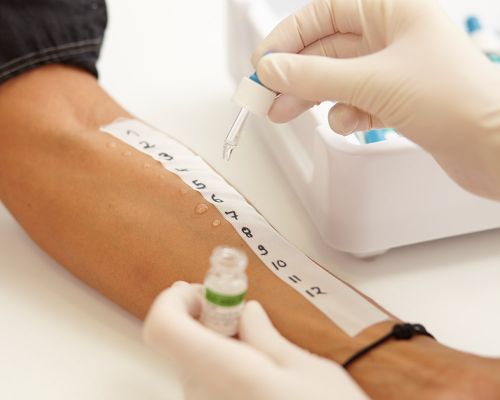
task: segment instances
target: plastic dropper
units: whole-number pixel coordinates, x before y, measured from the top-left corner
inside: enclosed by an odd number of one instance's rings
[[[244,77],[240,83],[238,88],[232,100],[238,104],[241,108],[225,140],[223,150],[223,159],[229,161],[233,151],[238,145],[240,140],[244,125],[249,115],[252,114],[263,117],[266,117],[276,97],[276,93],[262,85],[256,73],[248,77]]]

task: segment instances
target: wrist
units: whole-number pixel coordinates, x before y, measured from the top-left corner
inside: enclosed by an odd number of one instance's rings
[[[401,341],[391,340],[376,348],[351,365],[348,371],[363,389],[374,399],[410,399],[414,398],[437,399],[491,399],[498,398],[500,391],[500,362],[486,359],[459,352],[446,347],[432,339],[424,336],[417,336],[408,341]],[[355,352],[385,335],[391,330],[394,322],[387,322],[373,327],[362,333],[355,341],[359,343]]]

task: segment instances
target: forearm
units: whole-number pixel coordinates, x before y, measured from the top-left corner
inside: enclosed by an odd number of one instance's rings
[[[99,126],[130,115],[104,93],[93,78],[79,71],[60,67],[52,67],[32,72],[0,88],[0,120],[3,127],[0,138],[0,193],[5,204],[33,239],[50,255],[73,273],[140,318],[144,317],[156,295],[176,280],[202,282],[208,267],[209,255],[216,246],[223,244],[244,248],[249,258],[250,297],[259,299],[270,312],[276,324],[289,333],[295,340],[319,353],[333,357],[340,349],[341,331],[292,289],[275,277],[259,260],[213,206],[201,215],[195,212],[196,206],[204,201],[201,195],[184,184],[180,179],[146,156],[99,130]],[[215,228],[212,224],[215,218],[223,222]]]
[[[308,302],[272,274],[258,259],[213,206],[201,216],[194,212],[195,207],[204,201],[200,195],[183,184],[181,180],[141,153],[99,131],[99,126],[130,115],[102,91],[92,77],[77,70],[60,67],[48,67],[29,73],[0,87],[0,193],[2,200],[34,240],[48,253],[74,274],[141,319],[158,293],[176,280],[201,282],[207,269],[209,255],[214,247],[222,243],[246,249],[249,259],[250,297],[259,300],[269,313],[275,325],[289,339],[313,352],[341,362],[365,344],[388,332],[390,322],[370,328],[354,339],[349,338]],[[422,394],[422,389],[435,390],[445,388],[446,382],[435,372],[455,362],[483,365],[483,360],[451,351],[427,339],[420,339],[409,342],[388,344],[352,367],[351,372],[370,395],[381,398],[410,397]],[[211,226],[214,218],[224,221],[217,227]],[[459,367],[447,370],[452,375],[458,371]]]
[[[99,130],[99,126],[130,115],[103,92],[92,77],[78,71],[60,67],[52,67],[32,72],[0,88],[0,118],[3,128],[0,138],[0,193],[3,201],[36,243],[71,272],[138,317],[143,318],[156,295],[177,280],[201,282],[207,270],[210,252],[220,244],[243,247],[249,258],[250,297],[262,302],[281,330],[295,341],[317,353],[341,360],[345,355],[339,353],[344,345],[344,333],[293,290],[278,279],[265,267],[212,205],[204,214],[196,214],[195,209],[198,204],[205,203],[201,195],[184,184],[180,179],[146,156]],[[212,224],[215,218],[223,222],[215,228]]]

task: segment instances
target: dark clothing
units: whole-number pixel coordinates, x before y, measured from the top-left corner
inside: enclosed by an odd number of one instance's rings
[[[5,81],[26,71],[45,64],[61,63],[76,66],[84,69],[97,76],[96,64],[102,43],[107,22],[107,13],[105,0],[0,0],[0,83]]]

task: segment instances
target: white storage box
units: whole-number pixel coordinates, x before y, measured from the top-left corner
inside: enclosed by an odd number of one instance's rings
[[[452,236],[492,229],[500,227],[500,203],[480,198],[463,190],[449,178],[426,152],[405,138],[399,138],[383,142],[362,145],[351,143],[344,137],[333,133],[327,124],[326,105],[309,111],[299,118],[285,125],[275,125],[256,117],[250,120],[251,127],[262,135],[325,241],[334,248],[362,257],[380,254],[391,248]],[[305,0],[286,1],[258,0],[228,0],[229,42],[229,63],[232,76],[237,83],[244,76],[253,73],[249,59],[256,45],[275,25],[284,14],[304,4]]]

